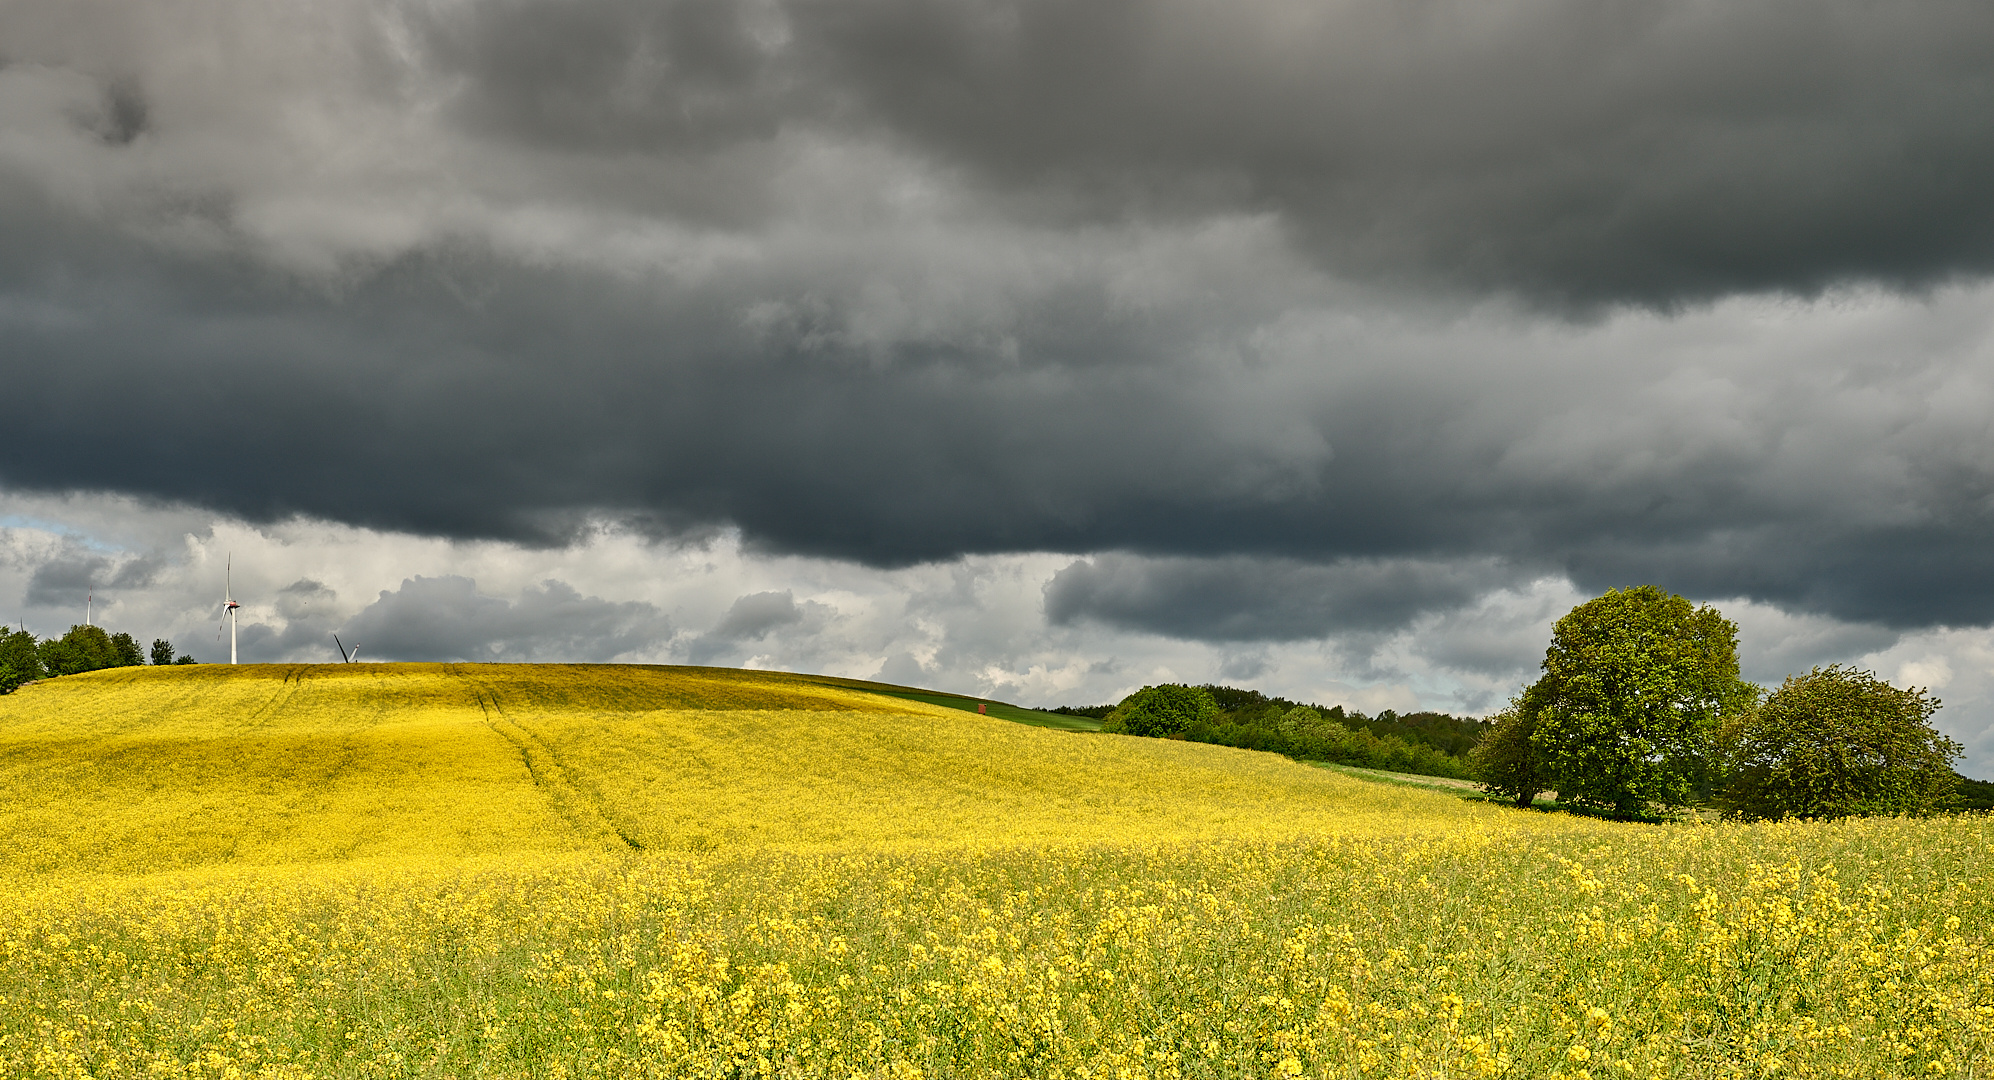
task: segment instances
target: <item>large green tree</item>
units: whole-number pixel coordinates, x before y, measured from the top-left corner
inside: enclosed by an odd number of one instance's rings
[[[128,632],[119,632],[110,635],[109,639],[114,662],[111,666],[138,666],[145,662],[142,650],[136,639]]]
[[[1957,779],[1951,768],[1963,748],[1934,729],[1928,721],[1941,704],[1921,689],[1899,689],[1876,678],[1873,672],[1834,665],[1787,679],[1760,707],[1726,725],[1722,740],[1728,775],[1719,801],[1729,813],[1743,818],[1833,817],[1894,813],[1929,813],[1950,807],[1957,793]]]
[[[1575,608],[1557,623],[1542,666],[1545,674],[1523,694],[1520,705],[1532,724],[1528,741],[1538,763],[1564,801],[1625,817],[1688,805],[1705,779],[1716,733],[1723,721],[1742,714],[1757,701],[1757,688],[1739,678],[1735,625],[1708,604],[1700,607],[1652,585],[1609,592]]]

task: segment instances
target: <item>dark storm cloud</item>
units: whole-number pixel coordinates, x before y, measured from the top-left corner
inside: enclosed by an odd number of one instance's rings
[[[1488,592],[1514,583],[1520,575],[1493,563],[1430,563],[1411,560],[1366,560],[1317,565],[1279,559],[1235,557],[1201,559],[1136,557],[1122,554],[1106,554],[1075,562],[1051,578],[1045,588],[1045,611],[1050,622],[1061,625],[1086,620],[1178,638],[1212,641],[1287,641],[1313,639],[1350,631],[1396,630],[1429,611],[1455,609]]]
[[[1211,497],[1259,500],[1307,478],[1320,441],[1303,426],[1297,447],[1262,447],[1263,435],[1200,429],[1204,405],[1182,395],[1197,383],[1162,383],[1123,367],[1171,337],[1196,337],[1180,317],[1109,331],[1057,296],[1022,316],[1014,342],[1038,367],[1074,364],[1072,373],[1020,381],[1015,364],[942,340],[901,344],[883,370],[865,346],[773,339],[743,321],[747,300],[730,281],[665,297],[597,275],[530,271],[459,257],[410,258],[335,300],[254,272],[167,261],[84,232],[59,257],[94,283],[87,296],[63,295],[32,280],[35,259],[14,266],[11,284],[43,318],[16,320],[8,346],[14,380],[0,416],[17,440],[66,447],[0,459],[0,480],[22,487],[131,489],[271,520],[303,513],[387,529],[564,543],[592,512],[635,516],[669,532],[735,521],[758,543],[896,564],[957,553],[1090,543],[1101,529],[1148,531],[1147,516]],[[0,218],[0,240],[21,239],[13,250],[57,246],[24,217]],[[72,402],[88,401],[99,438],[74,444]],[[1097,423],[1110,400],[1161,426]],[[1090,464],[1056,485],[1041,480],[1077,456]],[[456,292],[468,280],[483,299],[467,306]]]
[[[479,593],[473,580],[459,576],[409,578],[394,592],[383,591],[378,599],[339,628],[341,639],[373,660],[447,661],[485,661],[529,659],[611,658],[670,637],[669,626],[653,605],[640,602],[616,602],[581,595],[563,582],[549,581],[524,591],[515,603]]]
[[[1702,596],[1747,596],[1887,627],[1994,621],[1994,459],[1984,421],[1994,390],[1981,317],[1942,310],[1894,336],[1726,352],[1714,342],[1752,320],[1684,306],[1744,289],[1806,293],[1840,281],[1915,288],[1994,267],[1993,9],[1978,0],[1796,0],[1666,5],[1584,0],[1274,3],[843,0],[828,3],[596,0],[415,6],[314,5],[310,35],[260,6],[214,3],[238,33],[218,44],[145,5],[81,4],[0,12],[0,35],[18,61],[0,70],[1,482],[19,489],[117,491],[271,521],[302,515],[387,530],[558,546],[604,518],[675,536],[738,526],[752,548],[898,565],[991,551],[1123,552],[1071,567],[1046,592],[1049,616],[1242,642],[1394,627],[1527,573],[1570,574],[1588,590],[1649,581]],[[595,656],[665,633],[655,613],[544,590],[509,604],[456,579],[415,579],[350,624],[373,656],[511,656],[580,634]],[[1700,330],[1624,329],[1598,305],[1622,302],[1709,319]],[[1520,308],[1455,303],[1459,294],[1521,296]],[[1538,313],[1597,315],[1591,330]]]
[[[1983,119],[1994,112],[1994,10],[1978,0],[1768,0],[1739,4],[1647,4],[1591,0],[1252,2],[1216,6],[1197,0],[841,0],[835,3],[511,3],[451,8],[425,21],[433,63],[469,81],[459,114],[478,127],[543,144],[624,154],[762,140],[783,126],[888,136],[922,155],[966,169],[1015,212],[1107,221],[1230,210],[1275,211],[1321,264],[1348,273],[1515,293],[1558,305],[1624,300],[1664,306],[1743,290],[1813,290],[1851,279],[1915,286],[1994,268],[1994,148]]]

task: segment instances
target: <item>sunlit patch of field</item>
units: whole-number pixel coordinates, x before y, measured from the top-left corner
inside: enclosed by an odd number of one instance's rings
[[[10,871],[0,875],[0,1075],[64,1077],[1507,1077],[1531,1079],[1989,1076],[1994,1066],[1994,822],[1986,817],[1750,826],[1625,825],[1507,810],[1223,748],[1039,730],[793,676],[677,669],[408,666],[104,673],[49,682],[0,701]]]

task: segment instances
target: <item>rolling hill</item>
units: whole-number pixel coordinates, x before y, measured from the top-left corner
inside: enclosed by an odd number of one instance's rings
[[[527,853],[746,850],[863,850],[1108,841],[1394,834],[1455,829],[1486,811],[1437,794],[1379,787],[1256,753],[1156,740],[1115,739],[1041,729],[967,711],[971,698],[939,705],[902,696],[927,692],[813,676],[723,669],[625,666],[362,664],[203,666],[113,669],[42,682],[0,700],[0,834],[10,838],[0,862],[11,873],[112,873],[401,857],[503,856]]]

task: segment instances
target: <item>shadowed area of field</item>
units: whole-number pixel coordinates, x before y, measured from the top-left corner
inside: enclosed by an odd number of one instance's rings
[[[39,683],[0,700],[0,830],[12,872],[129,872],[407,856],[480,856],[587,851],[858,850],[1179,839],[1398,834],[1458,829],[1493,812],[1435,793],[1375,786],[1266,755],[1206,746],[1050,731],[899,696],[908,689],[783,673],[643,666],[362,664],[206,666],[114,669]]]

